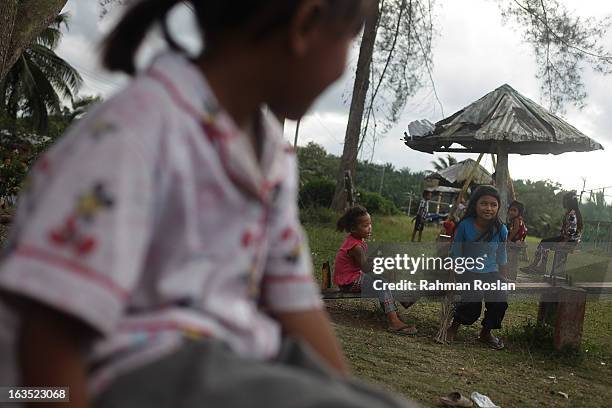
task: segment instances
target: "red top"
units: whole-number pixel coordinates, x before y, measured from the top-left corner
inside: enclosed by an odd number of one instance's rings
[[[339,286],[353,284],[359,277],[362,271],[360,265],[357,265],[352,257],[347,252],[358,245],[362,246],[365,251],[367,251],[367,244],[362,239],[358,239],[349,234],[340,248],[335,258],[334,277],[334,283]]]
[[[446,235],[453,236],[454,234],[455,227],[455,223],[451,220],[445,220],[443,223],[443,225],[445,232]]]
[[[518,231],[514,237],[512,238],[511,242],[521,242],[525,240],[528,231],[526,226],[523,220],[522,216],[518,216],[519,225],[518,230]],[[508,235],[510,236],[513,233],[512,228],[514,226],[514,222],[511,222],[511,226],[510,231]]]

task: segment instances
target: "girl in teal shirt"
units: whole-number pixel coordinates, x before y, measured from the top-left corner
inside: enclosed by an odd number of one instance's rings
[[[462,273],[457,272],[455,276],[458,282],[470,283],[470,289],[463,292],[461,298],[461,302],[456,305],[453,321],[447,332],[447,339],[453,341],[460,326],[473,324],[481,315],[483,299],[485,303],[485,312],[479,337],[480,341],[487,344],[496,349],[504,348],[502,340],[491,333],[492,329],[500,329],[507,307],[507,290],[481,290],[474,283],[480,280],[483,284],[490,283],[506,282],[507,266],[506,243],[508,232],[506,227],[499,219],[500,198],[497,190],[491,186],[479,186],[470,199],[466,214],[458,224],[451,248],[451,256],[455,258],[480,258],[479,262],[474,262],[474,267]]]

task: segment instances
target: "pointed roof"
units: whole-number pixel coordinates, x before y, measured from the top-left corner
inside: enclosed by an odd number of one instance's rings
[[[601,145],[588,137],[564,120],[552,114],[536,103],[522,95],[508,85],[504,84],[456,113],[436,123],[433,130],[421,136],[417,134],[406,135],[405,143],[413,149],[426,152],[444,151],[454,143],[458,143],[464,146],[467,152],[495,152],[497,144],[503,143],[509,153],[528,154],[558,154],[571,151],[589,151],[603,149]]]
[[[479,164],[477,165],[475,160],[467,159],[450,166],[442,170],[438,171],[427,177],[428,178],[440,178],[451,184],[462,184],[470,175],[474,166],[477,166],[473,179],[473,183],[478,184],[492,184],[492,174]]]

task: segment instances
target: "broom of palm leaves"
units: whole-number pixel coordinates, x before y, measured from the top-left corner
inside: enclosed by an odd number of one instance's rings
[[[451,290],[446,292],[441,306],[439,328],[434,340],[439,343],[444,344],[448,344],[447,337],[447,331],[452,322],[455,306],[456,296],[456,292]],[[449,270],[449,282],[455,282],[455,274],[454,270]]]

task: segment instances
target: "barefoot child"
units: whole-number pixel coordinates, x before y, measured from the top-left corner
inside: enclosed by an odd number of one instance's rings
[[[418,242],[421,242],[422,237],[422,233],[427,219],[428,210],[429,206],[429,202],[432,196],[432,192],[425,190],[422,193],[422,198],[419,204],[416,215],[414,221],[414,228],[412,233],[411,242],[414,242],[418,231]]]
[[[507,292],[503,290],[476,290],[473,285],[475,280],[490,283],[506,280],[507,270],[507,258],[505,245],[508,233],[506,226],[501,223],[498,216],[500,201],[498,191],[493,186],[479,186],[470,199],[465,215],[457,227],[451,249],[451,256],[455,258],[461,257],[465,258],[482,259],[480,264],[476,262],[473,268],[455,276],[458,282],[463,282],[472,284],[471,290],[462,293],[461,301],[456,307],[453,321],[447,332],[447,339],[453,341],[461,325],[471,325],[480,317],[483,299],[485,303],[485,311],[479,338],[483,342],[495,349],[503,349],[503,342],[490,332],[495,329],[500,329],[507,307]]]
[[[349,209],[337,222],[337,230],[348,232],[347,237],[336,255],[334,281],[341,290],[348,292],[361,292],[363,287],[371,287],[375,279],[382,279],[377,276],[363,272],[367,263],[367,246],[365,239],[370,236],[372,227],[371,218],[364,207],[356,206]],[[389,330],[398,334],[416,334],[417,330],[414,325],[408,326],[399,319],[393,296],[389,291],[376,290],[380,303],[388,319]],[[408,307],[413,303],[404,303],[404,307]]]
[[[108,68],[135,74],[134,59],[141,43],[155,23],[163,23],[173,6],[187,2],[198,23],[205,49],[192,60],[171,40],[173,51],[161,54],[122,91],[80,120],[33,168],[0,269],[0,287],[20,320],[16,334],[16,351],[2,350],[2,356],[16,356],[22,386],[69,386],[71,407],[291,407],[298,395],[300,406],[369,407],[400,407],[408,404],[347,379],[347,368],[314,282],[309,251],[296,211],[297,171],[295,155],[285,144],[277,122],[261,114],[265,106],[284,118],[299,119],[317,96],[343,73],[348,51],[367,14],[367,0],[267,0],[240,2],[222,0],[142,0],[134,3],[107,40],[103,59]]]

